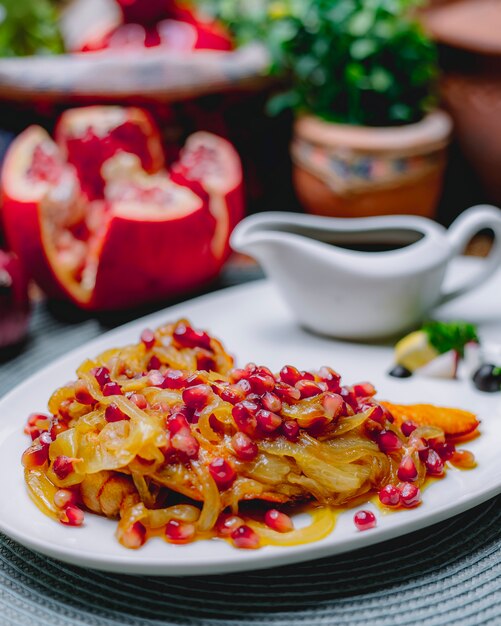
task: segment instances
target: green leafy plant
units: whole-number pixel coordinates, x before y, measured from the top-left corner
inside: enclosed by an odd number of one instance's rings
[[[272,71],[282,76],[289,89],[275,97],[269,105],[272,113],[287,108],[309,112],[328,120],[344,123],[380,126],[417,122],[433,103],[433,91],[436,74],[436,49],[413,16],[417,0],[199,0],[200,4],[224,21],[233,31],[238,43],[243,44],[256,40],[264,42],[272,57]]]
[[[64,51],[63,42],[58,27],[56,10],[54,4],[48,0],[0,0],[0,56],[6,57],[17,56],[23,56],[35,54],[56,54]]]
[[[423,325],[423,330],[427,335],[432,346],[441,354],[455,349],[462,357],[464,354],[464,348],[467,343],[472,342],[479,342],[476,328],[474,324],[463,322],[450,322],[430,321]]]

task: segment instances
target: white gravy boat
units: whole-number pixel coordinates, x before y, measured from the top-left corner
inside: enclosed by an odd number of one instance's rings
[[[231,243],[234,250],[247,254],[257,259],[279,290],[300,323],[305,327],[316,332],[337,337],[362,340],[388,337],[403,332],[420,323],[434,307],[477,287],[501,266],[501,210],[488,204],[469,208],[447,229],[427,218],[406,216],[343,219],[277,212],[258,214],[244,219],[233,232]],[[472,237],[482,229],[491,229],[495,236],[494,246],[481,272],[453,290],[445,292],[442,286],[448,263],[463,250]],[[346,247],[385,244],[384,251],[358,251]]]

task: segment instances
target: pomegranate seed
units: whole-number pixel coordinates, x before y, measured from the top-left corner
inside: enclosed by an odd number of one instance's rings
[[[254,459],[258,454],[258,447],[255,442],[252,441],[249,436],[242,432],[237,432],[232,438],[231,443],[237,457],[242,460],[246,461],[250,461]]]
[[[325,367],[321,367],[318,373],[322,381],[326,383],[329,390],[330,391],[338,393],[340,390],[340,384],[341,376],[336,372],[332,369],[324,366]]]
[[[109,423],[116,422],[124,420],[130,420],[129,416],[124,413],[116,404],[112,403],[106,407],[105,412],[105,420]]]
[[[406,482],[412,482],[416,480],[418,476],[418,472],[414,462],[410,455],[405,455],[402,459],[397,472],[398,477],[401,481]]]
[[[278,415],[270,411],[264,409],[260,409],[256,415],[258,425],[260,429],[266,433],[270,433],[276,431],[282,424],[282,418]]]
[[[380,434],[383,430],[383,426],[377,421],[367,418],[363,425],[366,436],[373,441],[377,442]]]
[[[252,374],[257,372],[258,368],[256,364],[252,362],[248,362],[250,363],[247,363],[244,369],[247,377]]]
[[[39,438],[38,442],[29,447],[22,455],[22,463],[25,468],[30,469],[44,465],[48,460],[50,440],[48,444],[41,438],[48,433],[43,433]]]
[[[27,423],[28,426],[36,426],[38,425],[40,421],[47,421],[51,418],[49,416],[44,414],[38,413],[33,413],[28,416]]]
[[[451,443],[447,442],[442,443],[440,442],[434,446],[434,449],[439,455],[444,462],[452,458],[456,450],[455,445]]]
[[[149,329],[145,329],[141,334],[140,338],[146,349],[147,350],[151,350],[151,349],[154,345],[156,340],[153,331]]]
[[[368,382],[364,382],[354,385],[352,388],[353,394],[358,398],[360,397],[365,398],[374,396],[376,394],[376,390],[372,384]]]
[[[202,384],[205,384],[206,382],[204,378],[198,374],[192,374],[186,378],[185,385],[186,387],[190,387],[195,386]]]
[[[456,450],[450,460],[452,464],[463,469],[471,469],[476,467],[476,462],[474,454],[469,451],[465,450]]]
[[[257,404],[248,400],[236,404],[232,409],[232,415],[238,429],[248,435],[254,435],[257,425],[256,413],[259,409]]]
[[[291,420],[283,422],[281,427],[281,431],[288,440],[295,443],[298,439],[300,430],[299,426],[296,421]]]
[[[144,410],[148,408],[148,403],[146,397],[142,394],[134,393],[129,396],[130,401],[134,404],[140,409]]]
[[[180,389],[186,386],[186,375],[184,371],[178,370],[171,370],[173,369],[167,371],[166,375],[162,379],[161,386],[165,389]]]
[[[211,337],[205,332],[196,330],[191,327],[184,324],[179,324],[175,329],[173,333],[173,337],[175,341],[179,346],[187,348],[194,348],[199,347],[207,350],[211,350]]]
[[[236,383],[236,387],[244,392],[245,395],[249,394],[251,390],[251,388],[250,384],[246,378],[240,380]]]
[[[68,428],[66,424],[61,422],[57,419],[53,419],[51,422],[50,428],[49,432],[52,440],[55,440],[60,433],[66,431]]]
[[[264,520],[267,526],[276,531],[282,533],[291,532],[294,528],[294,526],[291,518],[287,515],[280,511],[276,509],[269,509],[265,514]]]
[[[75,399],[81,404],[88,405],[92,405],[96,403],[96,400],[92,397],[86,384],[84,381],[78,380],[75,384],[74,392],[75,394]]]
[[[444,466],[443,462],[438,453],[434,449],[429,449],[427,457],[425,461],[426,470],[429,475],[438,476],[443,475],[444,471]]]
[[[200,370],[211,371],[215,371],[217,367],[216,362],[213,357],[208,354],[197,354],[196,359],[197,357],[197,369]]]
[[[286,385],[294,386],[298,381],[302,379],[302,376],[299,370],[293,366],[287,365],[280,370],[279,377],[282,382],[288,384]]]
[[[221,536],[230,536],[234,530],[243,525],[243,520],[239,517],[235,515],[231,514],[221,514],[218,519],[215,526],[217,533]]]
[[[340,392],[340,394],[348,405],[353,409],[356,414],[359,409],[359,405],[358,400],[354,393],[350,389],[343,387]]]
[[[270,392],[266,392],[263,396],[261,400],[264,408],[271,412],[278,413],[280,412],[282,407],[282,403],[280,399],[275,394]]]
[[[301,376],[301,380],[305,380],[314,381],[315,379],[314,375],[310,372],[306,371],[302,371],[300,372]]]
[[[176,544],[183,544],[192,541],[195,536],[196,530],[195,525],[190,523],[184,523],[174,519],[166,523],[165,532],[165,536],[168,542]]]
[[[379,434],[377,438],[377,443],[380,450],[386,454],[399,450],[402,446],[402,442],[394,432],[390,430],[382,430]]]
[[[326,393],[322,398],[322,405],[325,411],[327,417],[334,419],[335,418],[342,414],[345,407],[345,403],[343,399],[339,394],[333,393]]]
[[[123,395],[122,392],[121,387],[115,382],[110,382],[105,384],[102,390],[104,396],[119,395]]]
[[[120,536],[120,542],[126,547],[130,549],[138,549],[145,543],[146,539],[146,528],[140,521],[136,521],[130,528],[123,532]]]
[[[153,355],[148,362],[146,366],[147,371],[155,370],[159,370],[161,368],[162,364],[162,363],[159,358],[155,355]]]
[[[171,415],[167,420],[167,427],[170,433],[174,435],[181,431],[191,433],[190,427],[186,417],[182,412],[176,412]]]
[[[357,512],[354,516],[354,523],[358,530],[361,531],[367,530],[376,527],[376,518],[374,514],[370,511],[362,510]]]
[[[409,437],[413,431],[417,429],[417,425],[413,423],[414,422],[407,420],[409,421],[404,421],[400,427],[402,432],[405,437]]]
[[[384,505],[389,507],[396,506],[400,503],[400,490],[395,486],[391,484],[388,484],[379,491],[378,495],[380,502]]]
[[[312,397],[318,395],[322,393],[322,389],[318,384],[313,381],[307,380],[301,380],[296,383],[295,387],[300,393],[302,398],[307,398]]]
[[[76,493],[69,489],[58,489],[54,495],[54,504],[59,508],[63,509],[69,505],[75,505],[78,499]]]
[[[173,448],[179,452],[183,453],[189,458],[198,458],[199,450],[200,446],[196,438],[189,432],[184,431],[180,431],[172,436],[170,441]]]
[[[236,369],[231,370],[229,374],[229,378],[233,383],[237,383],[243,380],[245,380],[248,375],[248,372],[244,369],[238,368],[234,368]]]
[[[379,405],[372,405],[364,404],[360,407],[363,411],[367,411],[368,418],[379,423],[380,425],[384,426],[386,421],[386,417],[383,408]]]
[[[204,408],[207,405],[212,394],[211,388],[205,384],[200,384],[185,389],[182,394],[183,400],[188,407],[195,410],[199,410]]]
[[[95,370],[94,375],[95,378],[102,389],[110,380],[110,372],[108,368],[104,367],[100,367]]]
[[[410,508],[415,506],[420,503],[421,499],[421,495],[420,490],[417,486],[411,483],[406,482],[400,486],[400,504],[406,508]]]
[[[74,470],[74,464],[82,460],[69,457],[64,455],[60,455],[55,458],[52,464],[52,468],[56,476],[61,480],[63,480],[69,476]]]
[[[273,377],[269,375],[257,373],[258,374],[253,374],[247,379],[250,385],[253,392],[259,395],[262,395],[268,392],[273,390],[275,386],[275,381]]]
[[[233,483],[236,478],[236,472],[229,462],[222,458],[217,458],[209,464],[209,472],[216,483],[219,489],[223,490],[229,487]]]
[[[148,372],[148,381],[151,386],[156,387],[163,387],[165,377],[164,376],[159,370],[155,369]]]
[[[301,399],[301,392],[296,388],[285,383],[277,383],[274,389],[274,393],[284,402],[288,404],[292,404],[297,401]]]
[[[216,389],[216,393],[221,397],[221,399],[234,405],[245,400],[245,391],[236,385],[231,385],[222,389]]]
[[[259,548],[260,544],[260,539],[257,533],[250,528],[250,527],[246,525],[240,526],[231,533],[231,537],[235,547],[242,549],[255,549]]]
[[[84,512],[78,507],[74,505],[68,505],[61,514],[59,519],[63,524],[71,526],[81,526],[84,521]]]

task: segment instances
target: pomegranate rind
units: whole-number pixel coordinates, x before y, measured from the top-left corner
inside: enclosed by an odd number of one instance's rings
[[[458,439],[471,436],[478,427],[480,423],[475,414],[461,409],[440,407],[429,404],[401,405],[394,404],[387,402],[381,402],[391,413],[395,420],[396,426],[401,426],[404,421],[412,421],[418,426],[428,425],[437,427],[443,430],[447,438],[454,439]]]

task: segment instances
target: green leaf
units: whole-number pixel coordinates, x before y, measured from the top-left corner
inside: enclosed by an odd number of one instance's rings
[[[461,321],[451,322],[430,321],[423,326],[423,331],[427,333],[431,345],[441,354],[455,349],[462,357],[464,354],[464,348],[467,343],[472,342],[479,342],[476,328],[473,324]]]
[[[354,59],[361,60],[366,58],[375,52],[376,48],[376,42],[370,39],[366,38],[360,38],[362,39],[357,39],[351,44],[350,49],[351,54]]]

